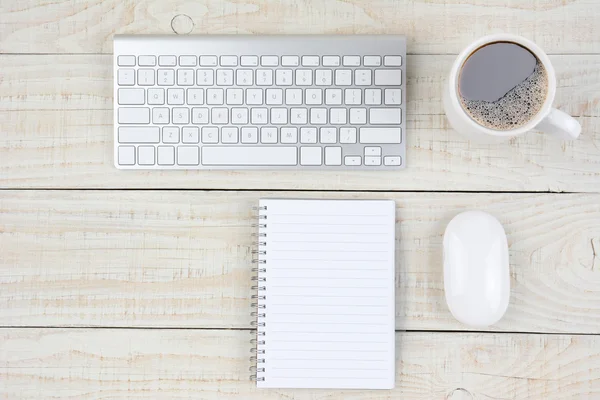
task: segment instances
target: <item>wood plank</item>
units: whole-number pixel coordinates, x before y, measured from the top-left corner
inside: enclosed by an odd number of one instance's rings
[[[250,331],[66,329],[3,329],[0,333],[0,397],[14,399],[38,399],[42,398],[94,400],[105,399],[262,399],[327,399],[334,398],[359,400],[376,398],[421,400],[430,399],[465,400],[471,399],[560,400],[567,398],[593,399],[600,395],[600,340],[599,336],[426,333],[396,333],[396,388],[390,391],[346,390],[304,390],[280,389],[258,390],[249,379]]]
[[[370,172],[282,172],[172,171],[168,172],[120,171],[114,168],[112,158],[112,79],[109,65],[111,56],[0,56],[0,70],[5,71],[5,79],[0,81],[0,148],[4,161],[0,167],[0,186],[7,188],[35,187],[68,188],[186,188],[279,189],[398,190],[561,191],[598,192],[600,171],[600,56],[553,56],[560,82],[556,106],[579,117],[583,127],[583,136],[577,141],[569,143],[554,140],[541,134],[532,133],[503,145],[485,145],[470,143],[450,129],[443,114],[440,98],[444,76],[453,56],[413,56],[409,58],[407,160],[408,168],[402,172],[379,173],[376,180]],[[51,70],[44,65],[54,65]]]
[[[162,4],[146,0],[135,0],[124,2],[117,0],[48,1],[30,0],[5,0],[0,7],[0,13],[3,17],[0,39],[0,53],[111,53],[113,34],[128,33],[142,34],[157,33],[229,34],[233,33],[260,34],[358,34],[406,34],[410,52],[424,54],[457,53],[468,43],[488,33],[509,32],[523,35],[535,41],[550,53],[596,53],[600,51],[600,8],[596,0],[557,0],[517,2],[506,0],[437,1],[341,0],[319,1],[297,0],[282,2],[276,0],[231,2],[208,0],[193,2],[177,0]]]
[[[564,194],[523,194],[271,192],[71,191],[0,191],[0,326],[69,326],[250,328],[252,226],[255,221],[251,209],[263,197],[395,199],[397,206],[396,328],[405,330],[463,330],[468,329],[454,320],[446,307],[443,290],[442,261],[442,235],[448,221],[459,212],[470,209],[486,210],[499,218],[508,234],[511,269],[511,304],[504,319],[489,329],[528,332],[600,333],[600,195]]]

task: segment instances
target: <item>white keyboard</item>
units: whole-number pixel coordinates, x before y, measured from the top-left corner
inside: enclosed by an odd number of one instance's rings
[[[193,36],[117,35],[114,39],[114,151],[115,167],[123,169],[345,169],[378,170],[405,167],[406,75],[406,44],[403,36],[332,35],[328,36]]]

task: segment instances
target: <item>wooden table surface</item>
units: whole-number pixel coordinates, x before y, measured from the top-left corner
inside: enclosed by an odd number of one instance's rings
[[[600,399],[600,3],[596,0],[312,0],[1,0],[0,13],[0,399],[299,399],[306,400],[421,399],[478,400],[517,399]],[[305,33],[321,34],[394,33],[408,36],[407,170],[397,172],[335,172],[117,171],[112,164],[112,36],[118,33],[189,33],[199,34],[232,33],[270,34]],[[257,390],[249,378],[252,226],[253,207],[261,196],[394,199],[397,205],[396,388],[392,391]],[[580,140],[564,143],[534,132],[497,147],[470,143],[448,127],[441,104],[442,83],[457,52],[476,37],[495,32],[516,32],[535,41],[549,53],[558,77],[556,106],[576,117],[584,128]],[[506,317],[487,330],[473,331],[455,321],[445,305],[441,261],[442,234],[446,224],[457,212],[479,208],[494,214],[505,226],[510,247],[511,297]]]

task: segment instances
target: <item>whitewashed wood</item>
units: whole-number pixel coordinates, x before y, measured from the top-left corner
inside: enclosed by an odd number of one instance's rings
[[[407,159],[408,169],[398,172],[379,172],[375,180],[371,172],[272,172],[182,171],[161,172],[119,171],[113,167],[112,82],[110,68],[111,56],[0,56],[0,68],[6,76],[0,83],[0,144],[3,161],[0,165],[0,186],[12,188],[26,187],[133,188],[181,188],[274,189],[429,190],[560,191],[598,192],[600,186],[600,56],[552,56],[559,78],[557,100],[558,107],[577,116],[583,126],[583,135],[577,142],[565,143],[534,133],[500,146],[492,146],[469,143],[447,126],[440,100],[443,78],[454,56],[409,56]]]
[[[556,194],[358,193],[283,192],[73,191],[1,191],[0,196],[0,326],[128,326],[222,328],[250,328],[252,225],[256,220],[251,210],[261,197],[396,199],[397,205],[396,328],[402,329],[437,330],[464,330],[468,328],[454,320],[445,305],[442,270],[442,234],[448,221],[459,212],[470,209],[483,209],[498,217],[506,229],[510,246],[511,290],[510,306],[504,319],[489,329],[528,332],[600,333],[600,195]]]
[[[263,400],[288,399],[292,400],[339,399],[351,400],[384,399],[428,400],[435,399],[459,400],[484,399],[539,400],[592,399],[600,397],[600,340],[597,336],[428,333],[396,333],[396,388],[390,391],[342,390],[304,390],[280,389],[258,390],[248,377],[251,332],[247,331],[69,329],[5,329],[0,331],[0,375],[4,383],[0,387],[0,397],[17,400],[51,398],[56,399],[107,400],[128,399],[232,399]]]
[[[333,0],[279,0],[225,2],[217,0],[201,0],[195,1],[177,0],[166,2],[143,0],[122,1],[118,0],[43,1],[37,0],[3,0],[0,6],[0,13],[3,17],[3,27],[0,33],[0,52],[25,53],[106,53],[112,50],[112,35],[120,33],[173,33],[175,28],[180,33],[206,34],[233,33],[272,34],[323,33],[327,34],[394,33],[407,35],[409,52],[422,53],[456,53],[469,42],[485,34],[508,31],[529,37],[551,53],[596,53],[600,51],[600,6],[596,0],[578,0],[512,1],[508,0],[436,1],[355,0],[351,1]]]

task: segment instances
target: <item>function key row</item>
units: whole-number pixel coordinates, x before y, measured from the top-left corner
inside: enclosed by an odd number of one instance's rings
[[[197,57],[193,55],[182,55],[178,57],[173,55],[142,55],[138,56],[130,55],[119,55],[117,59],[118,66],[145,66],[149,67],[156,66],[173,67],[178,66],[185,67],[204,66],[208,67],[223,66],[234,67],[239,65],[248,67],[265,66],[271,67],[282,66],[292,67],[301,65],[311,67],[324,66],[328,67],[347,66],[358,66],[377,67],[382,66],[382,56],[336,56],[332,55],[324,56],[309,55],[301,56],[254,56],[246,55],[242,56],[228,55],[219,57],[211,55]],[[383,66],[402,66],[402,57],[398,55],[383,56]]]

